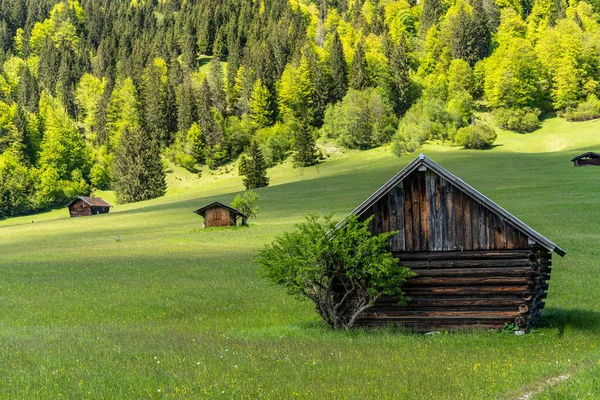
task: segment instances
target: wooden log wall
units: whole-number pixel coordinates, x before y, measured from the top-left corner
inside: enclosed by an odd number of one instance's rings
[[[469,326],[502,329],[506,323],[515,323],[520,329],[528,330],[541,316],[551,271],[551,254],[537,246],[528,249],[460,252],[395,252],[402,265],[408,267],[418,275],[406,282],[405,292],[412,300],[405,306],[398,306],[397,298],[382,298],[358,319],[357,326],[367,326],[389,324],[400,325],[414,330],[451,329]]]
[[[77,201],[70,205],[69,208],[70,216],[73,217],[84,216],[88,216],[92,215],[92,207],[87,204],[81,200],[77,200]]]
[[[489,250],[504,249],[528,249],[528,237],[500,217],[449,182],[431,171],[419,172],[415,171],[392,189],[360,217],[364,219],[374,215],[371,228],[374,233],[398,231],[399,233],[390,238],[390,246],[393,251],[402,252],[416,252]]]

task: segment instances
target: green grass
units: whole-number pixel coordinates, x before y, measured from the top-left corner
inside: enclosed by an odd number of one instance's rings
[[[66,209],[0,221],[0,397],[5,398],[277,398],[476,399],[513,398],[541,386],[547,379],[570,372],[574,379],[542,392],[539,398],[600,398],[597,377],[600,354],[600,309],[599,294],[600,222],[600,168],[574,168],[569,161],[576,154],[600,148],[597,122],[568,123],[560,119],[547,119],[541,130],[525,136],[501,131],[495,148],[486,152],[431,145],[422,151],[568,251],[566,258],[555,257],[544,321],[546,326],[524,336],[485,331],[424,335],[388,329],[333,333],[320,324],[310,303],[294,299],[257,277],[253,256],[263,245],[298,222],[309,212],[332,213],[341,219],[413,158],[394,158],[386,148],[337,154],[315,168],[293,169],[288,163],[270,170],[271,187],[259,190],[261,213],[249,228],[202,230],[193,210],[216,199],[228,203],[243,187],[234,173],[191,175],[175,168],[169,176],[169,195],[147,202],[115,206],[109,215],[70,219]],[[100,193],[111,202],[111,193]]]

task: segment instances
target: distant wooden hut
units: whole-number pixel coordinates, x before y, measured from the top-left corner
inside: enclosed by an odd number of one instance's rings
[[[108,213],[112,205],[100,198],[90,197],[85,197],[79,196],[67,205],[71,217],[84,216],[89,216],[91,215]]]
[[[406,282],[404,291],[412,299],[407,306],[397,306],[397,298],[382,298],[358,320],[357,325],[395,324],[415,329],[454,328],[471,325],[502,329],[505,323],[514,323],[526,331],[541,315],[551,270],[551,253],[555,252],[561,256],[565,256],[565,251],[541,235],[460,179],[424,155],[420,155],[352,212],[363,220],[373,215],[371,229],[374,234],[392,231],[399,232],[390,238],[391,251],[399,258],[401,265],[408,267],[418,275]]]
[[[575,157],[571,161],[573,162],[575,167],[582,166],[600,166],[600,154],[593,152],[588,152]]]
[[[246,221],[247,217],[239,211],[233,208],[218,202],[214,202],[193,212],[203,217],[204,217],[204,223],[205,227],[236,226],[238,218],[242,218],[243,223]]]

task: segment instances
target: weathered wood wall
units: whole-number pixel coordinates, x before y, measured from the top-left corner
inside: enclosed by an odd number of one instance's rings
[[[234,226],[235,224],[235,217],[228,209],[221,207],[216,206],[205,211],[205,227]]]
[[[390,246],[402,265],[408,267],[418,275],[406,283],[405,292],[412,300],[407,306],[398,306],[396,298],[382,298],[360,318],[358,325],[398,324],[413,329],[453,328],[476,325],[491,328],[503,328],[505,323],[513,323],[526,330],[540,316],[550,271],[550,254],[538,246],[532,247],[526,234],[514,227],[503,217],[492,211],[448,181],[431,171],[413,171],[362,215],[363,220],[373,215],[371,228],[374,233],[398,231],[390,240]]]
[[[550,254],[538,248],[529,250],[513,250],[427,253],[396,253],[400,260],[401,265],[409,267],[417,276],[409,280],[405,286],[405,292],[412,300],[405,306],[398,306],[397,298],[382,298],[374,306],[363,314],[358,322],[361,326],[388,324],[402,325],[408,328],[426,330],[438,328],[455,328],[463,326],[480,326],[488,328],[503,328],[505,323],[514,323],[523,329],[528,329],[539,317],[544,306],[543,300],[546,296],[545,292],[550,275]]]
[[[363,214],[362,219],[373,215],[372,228],[374,233],[396,231],[400,232],[391,238],[390,244],[393,251],[435,251],[517,249],[528,249],[528,237],[514,228],[504,219],[489,210],[446,180],[431,171],[415,172],[407,177]]]
[[[77,200],[72,204],[69,207],[70,216],[73,217],[84,216],[88,216],[92,215],[92,207],[86,203],[81,200]]]
[[[574,162],[575,166],[600,166],[600,158],[590,158],[592,159],[587,159],[575,160]]]

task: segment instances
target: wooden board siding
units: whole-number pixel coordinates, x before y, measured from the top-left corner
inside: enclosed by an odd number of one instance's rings
[[[206,210],[205,218],[205,227],[211,227],[230,226],[235,225],[235,216],[232,217],[229,210],[225,208],[216,206]]]
[[[577,160],[573,163],[575,163],[575,166],[600,166],[600,159],[596,158],[594,159],[585,159]]]
[[[375,234],[392,230],[399,232],[390,239],[391,251],[464,251],[479,250],[528,249],[528,237],[503,219],[438,175],[430,171],[421,172],[415,171],[386,194],[360,217],[364,219],[374,214],[372,229]]]
[[[461,252],[439,252],[429,253],[399,252],[395,253],[401,264],[410,268],[417,275],[409,280],[404,288],[405,293],[412,299],[406,306],[399,306],[396,298],[383,298],[378,300],[375,305],[361,316],[356,325],[363,326],[389,324],[400,325],[413,329],[423,330],[469,326],[480,326],[488,328],[503,328],[505,323],[515,323],[523,329],[528,329],[541,314],[544,304],[545,292],[550,275],[550,254],[538,248],[533,249]]]
[[[70,216],[73,217],[84,216],[88,216],[92,215],[92,207],[81,200],[76,200],[78,201],[73,202],[69,207]]]

